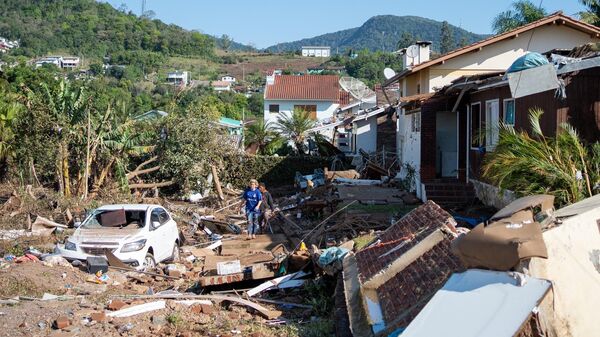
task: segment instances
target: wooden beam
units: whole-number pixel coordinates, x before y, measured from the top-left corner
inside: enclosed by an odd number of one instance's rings
[[[170,186],[175,184],[175,182],[173,181],[164,181],[166,182],[154,183],[148,183],[130,184],[129,187],[131,189],[137,189],[154,188],[158,188]]]
[[[211,165],[211,169],[213,176],[216,189],[220,200],[225,200],[225,199],[218,174],[216,167],[213,165]]]

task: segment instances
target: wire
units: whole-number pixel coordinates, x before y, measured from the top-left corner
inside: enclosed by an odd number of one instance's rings
[[[532,28],[530,37],[526,47],[525,52],[529,51],[530,46],[533,36],[535,32],[535,29],[533,29]],[[520,71],[519,74],[516,87],[514,92],[517,94],[520,83],[522,75],[522,71]],[[543,2],[543,0],[540,0],[540,3],[537,9],[541,11]]]

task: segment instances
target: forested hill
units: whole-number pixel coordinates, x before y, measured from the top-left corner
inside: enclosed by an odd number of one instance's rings
[[[22,46],[14,52],[29,56],[40,56],[52,51],[64,50],[76,55],[94,56],[99,57],[118,51],[141,51],[156,52],[166,55],[186,55],[208,57],[214,54],[215,41],[213,37],[197,32],[187,31],[175,25],[168,25],[158,20],[142,19],[131,13],[123,13],[106,3],[101,3],[94,0],[0,0],[0,36],[7,38],[20,40]]]
[[[373,17],[364,23],[361,27],[349,29],[292,42],[278,44],[265,49],[275,52],[300,50],[302,46],[326,45],[331,47],[333,53],[337,49],[341,51],[369,49],[373,51],[378,50],[392,51],[397,49],[397,44],[402,38],[404,33],[409,33],[414,39],[433,41],[433,50],[439,51],[442,22],[415,16],[405,16],[384,15]],[[483,39],[486,35],[472,33],[458,27],[450,25],[454,36],[454,40],[457,45],[462,42],[471,43]]]

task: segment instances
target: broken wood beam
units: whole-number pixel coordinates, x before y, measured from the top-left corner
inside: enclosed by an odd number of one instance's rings
[[[167,187],[175,184],[175,182],[173,181],[164,181],[166,182],[154,183],[147,183],[131,184],[129,185],[129,189],[143,189],[156,188]]]
[[[216,167],[213,165],[211,165],[211,169],[214,179],[215,186],[220,200],[225,200],[225,199],[220,181]]]
[[[126,174],[126,178],[129,180],[130,180],[140,175],[141,175],[153,172],[160,170],[161,166],[155,166],[150,168],[139,170],[133,171],[131,172]]]

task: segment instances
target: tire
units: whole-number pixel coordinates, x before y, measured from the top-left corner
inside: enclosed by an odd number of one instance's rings
[[[144,258],[143,270],[146,271],[153,269],[156,267],[156,263],[154,258],[152,254],[151,253],[147,253],[145,259]]]
[[[169,262],[173,262],[173,263],[177,262],[180,258],[180,253],[179,246],[177,242],[174,243],[173,251],[171,256],[168,260]]]

